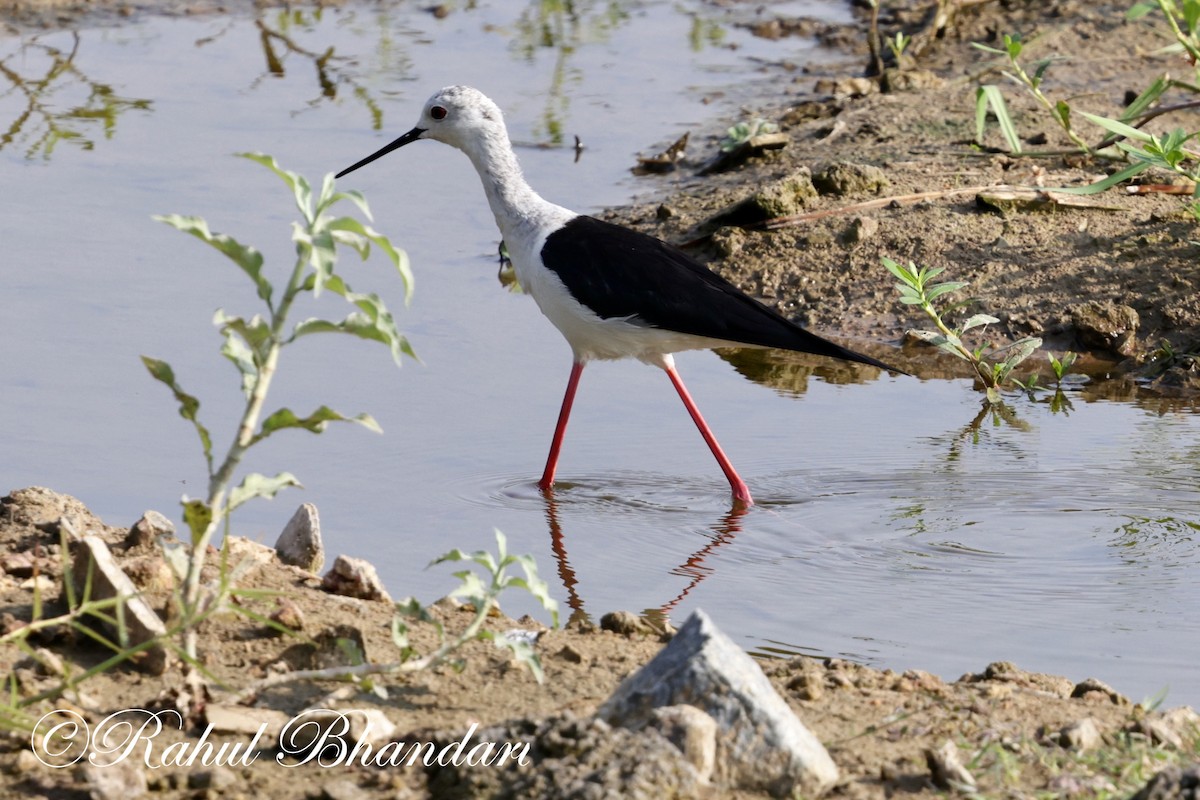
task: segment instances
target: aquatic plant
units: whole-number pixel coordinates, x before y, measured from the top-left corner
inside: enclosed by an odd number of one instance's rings
[[[936,330],[909,330],[910,334],[968,362],[985,389],[989,402],[1000,403],[999,389],[1009,378],[1014,368],[1036,351],[1043,341],[1037,337],[1025,337],[998,349],[985,342],[972,350],[962,340],[962,335],[973,329],[985,330],[986,326],[999,321],[996,317],[981,313],[972,315],[953,329],[944,320],[941,312],[933,302],[961,289],[968,284],[964,281],[932,283],[932,279],[941,274],[945,268],[918,267],[911,262],[906,267],[884,256],[882,263],[900,281],[896,286],[900,294],[900,302],[907,305],[915,305],[934,321]]]

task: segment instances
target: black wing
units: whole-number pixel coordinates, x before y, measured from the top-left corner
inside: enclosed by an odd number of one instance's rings
[[[580,214],[548,237],[542,251],[544,264],[559,277],[572,295],[602,318],[632,317],[650,327],[751,345],[787,349],[867,364],[891,371],[898,371],[876,359],[851,351],[806,330],[752,298],[675,247],[643,233]]]

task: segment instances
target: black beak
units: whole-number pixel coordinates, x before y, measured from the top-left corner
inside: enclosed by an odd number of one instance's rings
[[[340,178],[395,150],[419,139],[426,129],[415,127],[374,153],[336,174],[334,178]]]

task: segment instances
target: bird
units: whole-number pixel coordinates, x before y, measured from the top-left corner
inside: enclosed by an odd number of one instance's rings
[[[664,370],[730,484],[734,506],[753,506],[752,493],[719,444],[676,369],[672,353],[688,350],[738,346],[785,349],[861,363],[900,373],[883,362],[835,344],[807,330],[754,299],[676,247],[650,235],[565,208],[541,197],[524,178],[499,106],[476,88],[457,85],[442,88],[427,100],[414,127],[375,152],[334,175],[338,179],[402,147],[424,139],[441,142],[464,152],[476,169],[519,282],[572,348],[572,365],[543,474],[537,485],[544,494],[552,491],[567,424],[584,367],[591,361],[633,358]]]

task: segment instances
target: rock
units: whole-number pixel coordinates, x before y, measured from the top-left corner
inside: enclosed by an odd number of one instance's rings
[[[264,708],[254,708],[236,705],[222,705],[210,703],[204,706],[205,723],[213,728],[214,733],[237,735],[249,747],[252,742],[258,750],[269,750],[274,748],[278,741],[279,735],[290,719],[288,715],[281,711]]]
[[[274,622],[289,630],[296,631],[302,630],[304,626],[304,616],[299,606],[293,601],[287,598],[278,598],[277,607],[270,615],[269,619]]]
[[[39,647],[34,650],[34,659],[36,663],[35,671],[44,676],[59,677],[66,675],[66,669],[60,656],[48,649]]]
[[[145,795],[148,790],[146,775],[142,765],[134,757],[110,763],[93,764],[84,758],[79,774],[87,785],[88,792],[92,800],[131,800]]]
[[[1137,723],[1136,728],[1156,744],[1165,745],[1181,750],[1193,747],[1200,739],[1200,716],[1191,707],[1180,707],[1158,714],[1154,714]]]
[[[1137,349],[1136,335],[1140,320],[1137,311],[1126,305],[1118,305],[1110,301],[1091,301],[1072,309],[1072,322],[1082,346],[1108,352],[1121,356],[1131,356]]]
[[[814,86],[814,93],[832,95],[836,97],[852,97],[869,95],[879,91],[879,84],[872,79],[860,77],[848,77],[837,79],[822,79],[817,81]]]
[[[856,245],[876,235],[880,227],[879,221],[873,217],[857,216],[852,220],[843,233],[841,238],[844,243],[851,246]]]
[[[31,526],[50,533],[59,533],[59,519],[67,517],[75,521],[74,528],[81,533],[90,529],[102,529],[104,525],[86,507],[82,502],[71,496],[57,493],[45,487],[29,487],[13,491],[0,502],[4,507],[4,512],[13,522]]]
[[[130,529],[125,540],[125,546],[129,549],[152,546],[161,537],[175,537],[175,525],[164,515],[156,511],[147,510],[143,515]]]
[[[505,761],[494,762],[490,769],[456,764],[451,760],[443,765],[436,762],[427,769],[429,793],[433,797],[583,798],[691,798],[708,796],[695,768],[685,759],[679,749],[654,730],[646,729],[638,732],[612,727],[597,717],[580,717],[569,712],[537,722],[522,720],[476,731],[471,741],[513,746]],[[460,739],[461,731],[429,736],[440,747]]]
[[[86,535],[72,544],[74,589],[81,598],[90,568],[92,574],[90,600],[98,600],[124,596],[124,616],[129,645],[135,646],[166,635],[166,629],[161,619],[139,594],[139,590],[117,564],[106,544],[96,535]],[[134,657],[133,662],[143,671],[156,675],[162,675],[168,666],[167,649],[161,644],[154,644]],[[111,630],[110,635],[117,636],[116,632]]]
[[[355,781],[348,778],[337,778],[326,782],[321,785],[319,797],[323,800],[370,800],[372,795],[358,785]]]
[[[1177,766],[1168,767],[1157,774],[1129,800],[1200,800],[1200,764],[1195,764],[1185,769]]]
[[[652,719],[646,727],[657,731],[678,748],[686,760],[695,767],[700,780],[705,783],[709,782],[715,768],[717,723],[710,715],[692,705],[678,705],[654,709]]]
[[[1053,739],[1061,746],[1072,751],[1082,752],[1094,749],[1102,743],[1103,737],[1095,720],[1089,716],[1061,729]]]
[[[737,255],[745,244],[748,235],[742,228],[730,226],[724,226],[714,231],[710,238],[713,248],[720,257],[727,259]]]
[[[187,774],[187,788],[194,790],[201,790],[219,793],[241,783],[239,777],[228,767],[220,764],[196,770]]]
[[[813,184],[811,174],[807,167],[802,167],[788,176],[765,185],[749,197],[731,205],[709,218],[704,227],[740,226],[761,222],[765,220],[793,215],[802,211],[818,196]]]
[[[323,578],[322,589],[330,593],[368,600],[378,600],[392,603],[392,598],[385,590],[374,566],[365,560],[342,555],[338,555],[331,569]]]
[[[322,748],[337,746],[336,741],[349,752],[358,743],[369,745],[374,752],[392,740],[396,732],[396,725],[378,708],[343,709],[313,708],[302,712],[287,722],[281,734],[280,749],[290,755],[303,754],[316,743],[321,743]],[[327,756],[331,761],[337,758],[332,752]]]
[[[886,93],[917,91],[940,88],[944,83],[943,79],[934,72],[927,70],[904,70],[895,68],[885,69],[880,79],[880,90]]]
[[[645,619],[631,612],[625,611],[615,611],[602,615],[600,622],[601,629],[629,637],[635,635],[653,635],[658,632]]]
[[[558,658],[569,663],[578,664],[582,663],[584,659],[583,654],[576,648],[569,644],[564,646],[554,655]]]
[[[933,783],[939,788],[947,790],[961,788],[973,788],[975,784],[975,779],[962,763],[957,746],[951,740],[947,740],[935,750],[931,748],[925,748],[924,753]]]
[[[275,550],[283,563],[299,567],[309,572],[316,574],[323,568],[325,559],[317,507],[311,503],[304,503],[299,507],[286,525],[275,543]]]
[[[848,162],[838,162],[825,166],[812,176],[812,183],[818,192],[824,195],[846,196],[860,194],[880,194],[891,186],[885,172],[879,167]]]
[[[27,579],[34,575],[35,567],[35,558],[31,553],[23,551],[0,555],[0,570],[15,578]]]
[[[1094,678],[1088,678],[1076,684],[1071,693],[1070,697],[1093,702],[1110,702],[1115,705],[1122,706],[1130,705],[1130,701],[1106,684]]]
[[[696,611],[668,644],[652,661],[622,683],[597,714],[611,724],[635,730],[643,729],[654,719],[655,709],[685,704],[698,707],[718,722],[716,781],[734,788],[789,796],[801,792],[819,793],[837,781],[838,770],[820,742],[809,732],[773,688],[757,664],[715,626],[703,611]]]
[[[138,589],[147,592],[169,592],[175,585],[174,575],[166,560],[159,554],[149,554],[124,560],[124,571]]]

